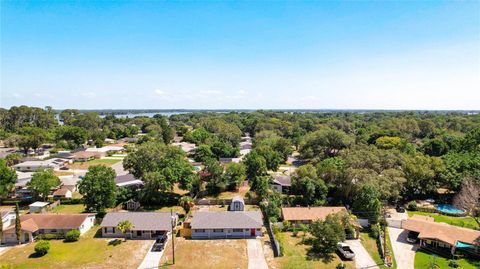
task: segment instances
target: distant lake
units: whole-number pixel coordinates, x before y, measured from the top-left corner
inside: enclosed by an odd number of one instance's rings
[[[188,113],[190,112],[150,112],[148,113],[128,113],[124,114],[120,113],[113,113],[114,116],[118,118],[127,118],[142,117],[146,116],[148,117],[152,117],[157,114],[159,114],[168,117],[172,115],[183,114]],[[102,118],[106,116],[107,115],[100,115]]]

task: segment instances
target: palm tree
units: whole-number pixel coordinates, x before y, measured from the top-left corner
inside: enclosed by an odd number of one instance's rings
[[[117,229],[119,229],[125,236],[125,241],[127,241],[127,232],[134,228],[134,226],[130,221],[126,220],[122,221],[117,224]]]
[[[187,214],[194,205],[194,201],[192,197],[188,196],[184,196],[179,199],[179,205],[184,209]]]

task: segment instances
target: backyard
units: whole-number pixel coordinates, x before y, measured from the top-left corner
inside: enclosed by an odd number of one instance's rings
[[[431,213],[416,211],[408,211],[409,218],[410,216],[416,215],[429,216],[434,218],[435,222],[441,222],[456,226],[473,229],[475,229],[479,230],[480,228],[477,222],[471,217],[456,217],[444,215],[436,213]]]
[[[430,268],[435,263],[438,267],[435,268],[452,268],[448,266],[450,260],[444,257],[432,254],[428,252],[422,250],[418,250],[415,255],[415,259],[414,264],[415,269]],[[461,266],[458,268],[467,269],[475,269],[480,268],[480,260],[459,259],[455,261]]]
[[[188,240],[178,236],[175,240],[175,264],[171,266],[172,260],[172,251],[170,243],[165,250],[165,252],[160,262],[161,268],[170,268],[174,269],[187,268],[208,268],[210,269],[247,268],[248,262],[246,243],[246,241],[242,239],[210,240]]]
[[[66,214],[75,214],[84,213],[85,208],[86,207],[82,204],[62,205],[62,204],[52,209],[51,213]]]
[[[61,240],[50,240],[51,247],[50,250],[45,256],[37,257],[33,256],[35,244],[21,245],[9,250],[1,256],[0,268],[13,268],[24,269],[31,268],[101,268],[135,268],[140,264],[150,245],[150,241],[138,240],[132,240],[125,242],[119,240],[113,241],[117,244],[109,243],[112,239],[94,238],[99,228],[94,227],[84,235],[76,242],[66,243]]]
[[[295,238],[291,232],[280,232],[276,234],[277,239],[280,243],[283,250],[283,256],[275,259],[271,262],[270,266],[283,269],[293,269],[300,268],[304,269],[313,268],[319,268],[332,269],[342,262],[341,258],[337,254],[333,254],[333,259],[330,263],[326,263],[320,260],[310,260],[306,257],[308,246],[301,243],[301,233]],[[347,268],[355,268],[355,261],[343,261]]]
[[[121,159],[94,159],[94,160],[83,162],[76,162],[72,164],[70,164],[67,166],[71,169],[77,169],[84,170],[88,169],[88,167],[95,165],[101,165],[110,166],[121,161]]]

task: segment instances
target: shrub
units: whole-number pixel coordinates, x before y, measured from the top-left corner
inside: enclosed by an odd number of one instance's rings
[[[417,208],[417,203],[414,201],[410,201],[408,204],[408,210],[413,211],[417,211],[418,207]]]
[[[35,254],[39,256],[43,256],[43,255],[47,254],[50,248],[50,243],[49,241],[41,240],[37,242],[34,248],[35,252]]]
[[[380,229],[379,225],[371,225],[370,228],[370,233],[369,233],[372,238],[378,238],[378,237],[380,233]]]
[[[68,232],[67,233],[65,238],[67,242],[71,242],[78,241],[80,236],[80,232],[78,230],[74,229],[75,230],[72,230]]]
[[[46,234],[41,234],[37,236],[37,239],[44,240],[48,240],[57,239],[61,237],[62,236],[58,236],[55,234],[48,233]]]
[[[342,262],[340,263],[336,266],[336,269],[345,269],[346,267],[346,265]]]
[[[459,268],[460,266],[458,262],[454,260],[450,260],[448,263],[448,266],[452,268]]]

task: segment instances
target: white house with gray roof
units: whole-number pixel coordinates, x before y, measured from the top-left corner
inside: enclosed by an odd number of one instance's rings
[[[175,227],[178,217],[176,213],[172,214],[163,212],[114,212],[110,213],[107,213],[103,219],[101,225],[102,237],[124,237],[124,234],[116,228],[119,222],[127,220],[133,224],[134,228],[130,231],[127,232],[127,237],[134,239],[153,239],[159,236],[161,236],[171,231],[173,217]]]
[[[193,218],[190,225],[192,230],[192,239],[211,239],[234,238],[244,238],[262,236],[262,231],[263,221],[261,212],[257,211],[225,211],[223,212],[197,212],[193,214]]]

